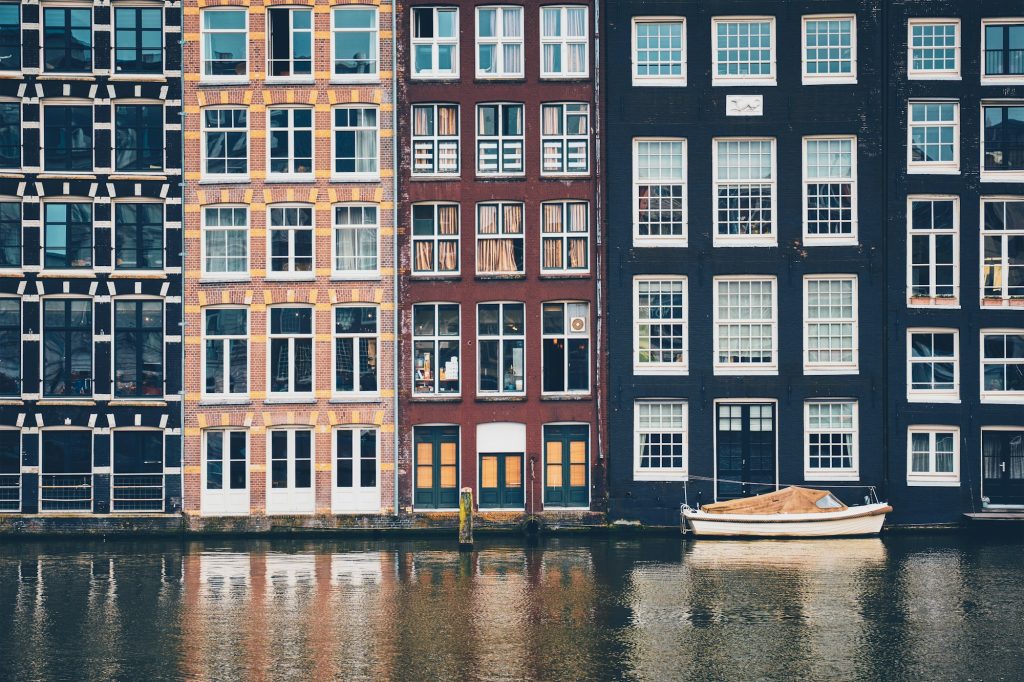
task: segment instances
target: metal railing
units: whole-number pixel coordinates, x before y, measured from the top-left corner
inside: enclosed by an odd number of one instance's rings
[[[162,512],[164,508],[164,476],[160,474],[114,474],[112,478],[111,496],[112,512]]]
[[[88,512],[92,510],[93,485],[91,474],[42,474],[40,478],[39,493],[40,511],[61,511],[68,512],[83,511]]]
[[[21,474],[2,474],[0,477],[0,512],[19,512],[21,507]]]

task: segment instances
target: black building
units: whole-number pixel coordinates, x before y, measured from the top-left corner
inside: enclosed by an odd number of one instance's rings
[[[883,125],[885,59],[879,1],[638,1],[609,2],[605,10],[607,181],[610,506],[614,517],[667,525],[678,523],[680,503],[710,502],[796,483],[829,487],[847,502],[858,502],[885,478],[885,243]]]
[[[0,513],[85,514],[170,512],[180,508],[181,210],[180,4],[42,3],[0,2]]]

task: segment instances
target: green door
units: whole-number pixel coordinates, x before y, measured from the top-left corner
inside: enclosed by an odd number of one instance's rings
[[[480,455],[480,478],[479,507],[484,508],[524,508],[523,468],[523,453],[509,454],[486,453]]]
[[[589,483],[589,429],[587,425],[559,425],[544,427],[545,484],[544,493],[544,507],[589,507],[588,487]]]
[[[456,508],[458,504],[458,427],[452,426],[442,427],[418,427],[414,429],[415,482],[414,503],[415,508],[432,508],[439,509]]]

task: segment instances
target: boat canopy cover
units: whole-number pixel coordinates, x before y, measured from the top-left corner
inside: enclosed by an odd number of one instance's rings
[[[792,486],[778,491],[751,497],[720,502],[702,506],[701,511],[709,513],[736,514],[776,514],[785,513],[789,514],[823,512],[833,512],[847,509],[848,508],[829,491]]]

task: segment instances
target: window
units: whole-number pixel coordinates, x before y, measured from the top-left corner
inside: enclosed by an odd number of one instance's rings
[[[378,347],[379,343],[378,330],[378,310],[376,306],[339,306],[334,309],[334,393],[339,394],[374,394],[378,392]]]
[[[347,80],[376,78],[379,72],[378,11],[375,7],[336,7],[332,9],[333,45],[333,78]]]
[[[638,278],[634,279],[634,373],[653,373],[658,374],[685,373],[687,369],[687,304],[686,279],[681,277]]]
[[[44,116],[43,151],[44,171],[80,171],[93,172],[93,107],[89,105],[58,105],[50,104],[43,107]]]
[[[999,82],[1013,81],[1024,82],[1024,18],[1014,20],[983,20],[983,44],[984,64],[982,80],[993,80]]]
[[[776,244],[775,219],[775,139],[719,139],[715,140],[714,169],[716,205],[716,230],[714,242],[716,246],[734,244],[743,246]]]
[[[240,206],[209,206],[203,208],[203,276],[248,276],[248,209]]]
[[[544,447],[544,488],[543,503],[545,508],[564,507],[587,507],[589,502],[589,427],[585,424],[565,424],[551,425],[547,424],[543,426]]]
[[[635,139],[633,176],[634,188],[634,242],[636,246],[657,245],[685,246],[687,238],[686,191],[686,139]]]
[[[545,202],[541,205],[542,219],[542,257],[541,270],[543,274],[560,274],[583,273],[589,271],[589,206],[587,202],[574,201]]]
[[[459,270],[459,208],[457,204],[420,204],[412,206],[413,236],[413,274],[457,274]]]
[[[513,6],[477,7],[477,26],[476,43],[477,53],[476,74],[477,78],[506,78],[523,77],[523,8]]]
[[[378,429],[370,427],[363,428],[340,428],[335,431],[335,487],[346,489],[377,488],[378,451]]]
[[[499,202],[477,204],[477,223],[476,266],[478,274],[496,274],[505,275],[520,274],[524,272],[523,203]]]
[[[22,264],[22,212],[21,203],[17,201],[0,201],[0,268],[20,268]]]
[[[805,210],[804,235],[807,243],[848,243],[857,239],[856,138],[806,137],[804,141],[804,188]]]
[[[542,304],[542,393],[586,393],[590,391],[590,369],[589,304],[585,302],[552,302]]]
[[[245,177],[248,173],[248,111],[244,109],[218,109],[203,110],[203,126],[205,162],[203,168],[204,174],[208,176],[232,176]]]
[[[459,174],[459,109],[457,105],[434,104],[413,105],[412,144],[413,148],[412,175]]]
[[[115,49],[114,54],[115,72],[119,74],[162,74],[164,68],[163,61],[163,22],[162,7],[114,7],[114,30]]]
[[[959,202],[957,197],[910,197],[908,215],[909,246],[908,251],[908,282],[909,302],[913,305],[929,305],[937,303],[955,304],[959,294],[959,246],[958,239],[959,217]]]
[[[712,85],[775,85],[775,43],[774,39],[775,21],[773,17],[739,18],[712,18],[714,46],[712,52]]]
[[[907,485],[912,486],[959,486],[959,430],[955,427],[939,427],[911,426],[908,431]]]
[[[542,104],[542,175],[563,174],[584,174],[589,172],[589,105],[581,103]]]
[[[843,83],[857,83],[856,35],[855,16],[805,16],[803,20],[803,83],[808,84]]]
[[[70,397],[91,396],[93,392],[93,344],[92,301],[88,299],[48,299],[43,301],[43,395],[47,397]]]
[[[0,71],[17,71],[21,69],[21,40],[20,3],[1,3],[0,8]]]
[[[806,457],[805,480],[858,480],[858,424],[857,403],[853,401],[807,401],[805,405],[805,447]]]
[[[333,171],[336,176],[343,176],[349,179],[358,178],[376,178],[379,174],[378,110],[374,107],[340,107],[333,110],[334,122],[334,164]]]
[[[982,402],[1000,402],[1004,401],[1019,402],[1024,401],[1024,330],[989,331],[983,330],[981,335],[982,349]]]
[[[686,82],[686,59],[685,22],[684,18],[648,19],[634,18],[633,23],[633,73],[632,80],[634,86],[684,86]]]
[[[92,205],[87,203],[68,203],[46,202],[43,207],[45,219],[44,226],[44,269],[66,269],[91,268],[93,263],[92,257],[93,239]]]
[[[268,430],[269,443],[268,448],[267,513],[310,513],[314,511],[313,482],[313,430],[308,428],[288,428]]]
[[[270,206],[269,211],[270,275],[285,276],[312,277],[314,273],[313,268],[313,209],[309,206],[286,206]]]
[[[956,330],[942,329],[937,330],[921,329],[908,329],[907,334],[908,358],[908,400],[912,402],[959,402],[958,334]]]
[[[450,509],[458,507],[459,487],[459,426],[436,426],[426,427],[418,426],[413,428],[415,485],[414,492],[414,504],[416,508]]]
[[[164,432],[158,429],[116,429],[112,436],[111,512],[163,512],[164,505]]]
[[[21,113],[21,105],[19,101],[0,102],[0,169],[20,169],[22,164]],[[2,5],[0,5],[0,11],[2,11]]]
[[[588,23],[588,8],[581,6],[542,6],[541,11],[541,78],[586,78],[589,73],[588,52],[589,46]]]
[[[478,331],[477,342],[479,351],[478,370],[478,393],[484,395],[523,395],[525,391],[525,309],[524,303],[486,303],[478,305],[477,312]]]
[[[413,347],[414,396],[423,396],[447,394],[458,395],[460,391],[460,309],[458,304],[418,304],[413,306]]]
[[[304,176],[311,179],[313,171],[312,122],[313,109],[309,108],[278,108],[268,109],[269,129],[269,163],[268,174],[294,179],[298,176]]]
[[[21,302],[19,298],[0,298],[0,396],[20,397],[22,390],[22,370],[21,355],[22,341]]]
[[[715,278],[714,332],[715,374],[726,374],[777,373],[777,323],[775,278]]]
[[[158,270],[164,268],[164,236],[163,205],[158,203],[129,203],[119,202],[114,205],[115,227],[114,231],[115,247],[115,269],[134,270]]]
[[[313,309],[308,307],[271,307],[270,313],[269,363],[270,383],[270,392],[277,394],[313,394]]]
[[[164,140],[163,135],[163,121],[164,111],[162,105],[128,105],[118,104],[115,108],[116,112],[115,133],[115,170],[125,172],[146,172],[161,171],[163,167]]]
[[[219,8],[202,10],[202,31],[201,42],[202,64],[202,77],[207,80],[228,80],[247,81],[249,72],[248,61],[247,9],[224,9]]]
[[[684,401],[637,401],[634,405],[634,432],[635,438],[633,480],[687,480],[687,430],[688,404]]]
[[[858,368],[857,279],[853,277],[816,277],[805,277],[804,358],[804,369],[806,374],[837,373],[856,373]]]
[[[959,103],[946,101],[925,102],[921,101],[911,101],[909,107],[908,173],[947,172],[945,173],[959,173]]]
[[[247,435],[245,431],[225,430],[204,430],[205,456],[203,512],[211,511],[211,497],[232,491],[248,491],[248,481]],[[233,509],[219,508],[215,511],[232,511],[236,513],[249,513],[248,499],[243,499],[244,504],[237,506]]]
[[[459,74],[459,20],[457,8],[443,7],[412,7],[412,42],[413,78],[457,78]]]
[[[204,395],[220,397],[248,396],[248,310],[244,308],[209,308],[204,311]]]
[[[982,298],[985,305],[1019,305],[1024,297],[1024,199],[982,199]]]
[[[268,60],[267,73],[268,77],[288,78],[303,77],[312,78],[312,18],[313,12],[310,8],[269,7],[267,11],[268,47]]]
[[[999,179],[1019,179],[1024,182],[1024,103],[1015,103],[1011,105],[982,104],[984,126],[982,143],[983,175],[992,174]]]
[[[115,304],[114,333],[114,373],[115,383],[114,396],[120,398],[143,397],[163,397],[163,366],[164,362],[163,305],[160,300],[117,300]]]
[[[21,432],[18,427],[0,429],[0,512],[7,513],[16,513],[21,511],[21,477],[22,463]]]
[[[43,60],[44,72],[85,73],[92,70],[92,7],[43,7]]]
[[[333,276],[338,277],[358,277],[375,276],[379,273],[378,250],[379,233],[378,210],[377,205],[340,205],[334,207],[334,251]]]
[[[92,478],[93,436],[91,429],[72,428],[45,429],[40,433],[41,451],[39,486],[40,511],[78,512],[88,512],[92,510],[93,482]]]
[[[477,107],[477,175],[524,174],[524,149],[523,104],[482,104]]]
[[[908,79],[960,79],[960,20],[910,19],[908,23],[909,36]]]

